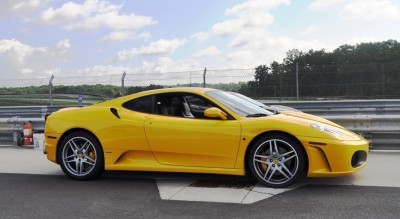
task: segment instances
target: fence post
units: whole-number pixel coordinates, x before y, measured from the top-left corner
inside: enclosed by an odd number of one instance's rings
[[[298,67],[298,63],[296,63],[296,98],[298,102],[299,98],[299,82],[298,73],[299,75]]]
[[[382,83],[382,90],[383,98],[385,98],[385,88],[386,84],[385,73],[384,63],[381,63],[381,68],[383,80]]]
[[[52,93],[53,86],[52,82],[54,78],[54,75],[52,75],[49,81],[49,92],[50,102],[50,106],[53,106],[53,102]]]
[[[192,72],[189,72],[189,87],[192,87]]]
[[[205,89],[206,85],[206,74],[207,70],[206,67],[205,67],[203,75],[203,86]]]
[[[125,79],[126,73],[124,70],[124,72],[121,79],[121,93],[122,95],[120,96],[124,96],[125,94],[125,88],[124,81]]]
[[[282,75],[282,71],[279,75],[280,85],[279,84],[280,88],[280,94],[279,101],[282,101],[283,92],[283,88]]]

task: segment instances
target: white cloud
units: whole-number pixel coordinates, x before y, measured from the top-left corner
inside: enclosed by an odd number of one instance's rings
[[[212,30],[215,34],[223,36],[235,35],[236,33],[245,31],[250,28],[264,28],[269,25],[274,21],[274,18],[269,11],[270,10],[280,5],[288,5],[290,1],[286,0],[272,0],[268,1],[262,0],[249,0],[247,2],[233,6],[233,7],[226,10],[225,15],[231,15],[237,17],[230,19],[217,23],[212,26]]]
[[[308,50],[312,48],[317,49],[323,48],[324,44],[317,40],[300,40],[294,39],[285,35],[273,35],[268,29],[275,19],[270,11],[277,7],[291,4],[288,0],[273,0],[269,1],[259,0],[248,0],[246,2],[232,6],[226,10],[225,14],[228,18],[212,25],[210,32],[199,32],[192,35],[191,37],[199,41],[208,39],[213,34],[224,37],[225,39],[229,40],[227,44],[228,48],[223,51],[221,51],[214,45],[202,50],[196,52],[190,57],[194,58],[215,57],[212,59],[207,59],[207,68],[252,68],[261,64],[267,64],[275,60],[282,60],[285,56],[287,51],[291,49],[296,48]],[[302,35],[310,34],[315,31],[315,27],[311,25],[303,31]],[[135,54],[139,53],[138,49],[130,51]]]
[[[176,39],[170,40],[161,39],[159,40],[151,43],[147,46],[139,48],[141,49],[135,48],[134,48],[130,50],[123,50],[118,53],[118,57],[120,60],[124,60],[135,57],[135,56],[140,55],[144,56],[169,54],[175,52],[176,49],[186,43],[186,39]]]
[[[396,4],[389,0],[357,0],[353,2],[346,5],[340,13],[341,17],[348,20],[360,19],[368,21],[378,19],[400,19],[400,5]]]
[[[289,1],[281,0],[264,1],[260,0],[250,0],[234,6],[226,10],[225,16],[231,16],[231,18],[217,23],[212,26],[212,32],[217,35],[224,36],[229,39],[227,51],[222,52],[226,55],[220,60],[216,61],[212,64],[220,68],[253,68],[258,65],[271,63],[273,60],[280,61],[285,57],[288,50],[296,48],[300,50],[305,50],[326,48],[328,50],[333,47],[314,39],[300,40],[288,35],[277,35],[268,30],[275,20],[271,11],[280,6],[289,5]],[[301,35],[310,35],[316,31],[315,26],[310,25],[302,31]]]
[[[261,11],[274,8],[281,5],[281,4],[285,4],[287,5],[290,3],[289,0],[267,0],[269,1],[261,0],[249,0],[243,3],[239,4],[238,4],[226,10],[225,14],[228,15],[232,15],[246,13],[256,11]]]
[[[202,69],[199,67],[199,63],[194,60],[190,59],[186,60],[187,59],[181,60],[174,60],[168,57],[160,57],[154,62],[142,61],[141,66],[135,67],[122,66],[108,65],[97,65],[90,67],[80,69],[75,72],[77,72],[76,76],[108,76],[113,75],[119,77],[119,83],[122,76],[123,72],[130,74],[135,74],[158,73],[162,73],[179,72],[196,69]]]
[[[223,36],[233,35],[238,32],[245,31],[249,28],[264,28],[269,25],[274,21],[274,17],[268,11],[282,4],[286,5],[290,4],[288,0],[271,0],[267,1],[263,0],[249,0],[247,2],[233,6],[233,7],[226,10],[225,15],[231,15],[236,16],[236,18],[228,19],[224,21],[214,24],[212,28],[213,33]]]
[[[335,6],[345,1],[346,0],[315,0],[309,5],[308,9],[310,10],[319,11],[326,10]]]
[[[63,40],[51,47],[33,47],[23,43],[15,39],[4,39],[0,41],[0,66],[2,66],[2,71],[0,71],[0,77],[7,78],[18,78],[42,76],[50,73],[56,70],[58,64],[66,61],[69,56],[68,49],[71,47],[68,40]]]
[[[205,41],[211,37],[211,34],[206,32],[198,32],[190,36],[193,38],[194,38],[198,41]]]
[[[9,16],[9,15],[16,16],[25,16],[30,15],[36,11],[47,5],[48,0],[2,0],[1,2],[0,13],[0,17]]]
[[[126,30],[139,29],[158,22],[151,17],[136,15],[134,13],[128,14],[120,14],[120,11],[124,5],[113,5],[106,1],[96,0],[87,0],[81,4],[73,2],[68,2],[57,8],[50,7],[41,14],[40,21],[46,24],[61,25],[65,28],[70,30],[77,29],[90,30],[105,27],[115,30]]]
[[[229,54],[228,53],[227,60],[228,61],[233,63],[237,63],[239,61],[243,66],[243,63],[249,63],[254,61],[254,51],[244,50],[240,50],[238,51],[233,52]]]
[[[34,72],[32,71],[34,70],[27,68],[23,68],[22,70],[21,68],[21,73],[24,75],[28,75]]]
[[[141,16],[133,14],[125,15],[119,15],[116,11],[111,12],[99,14],[92,17],[85,18],[83,21],[76,23],[72,23],[64,27],[68,29],[81,29],[86,30],[95,29],[103,27],[107,27],[111,29],[119,30],[132,29],[139,29],[149,25],[157,23],[150,17]]]
[[[13,57],[19,62],[23,62],[26,57],[31,55],[34,51],[34,48],[33,48],[28,45],[24,44],[19,41],[14,39],[8,40],[4,40],[6,39],[0,41],[0,54],[2,55],[7,54],[11,57]]]
[[[305,29],[300,32],[300,36],[306,36],[312,34],[316,32],[316,27],[313,25],[306,27]]]
[[[67,49],[71,48],[71,46],[69,40],[70,39],[64,39],[60,41],[57,43],[57,48],[63,49]]]
[[[347,44],[354,45],[361,43],[376,42],[380,40],[374,37],[355,37],[357,38],[353,38],[348,41]]]
[[[214,24],[212,28],[213,33],[223,36],[233,35],[239,32],[244,31],[249,28],[264,28],[269,25],[274,21],[274,17],[270,14],[266,12],[256,13],[258,12],[248,12],[250,13],[245,13],[240,15],[238,18],[225,20],[225,21]]]
[[[248,29],[245,31],[237,32],[233,38],[230,42],[228,46],[231,47],[235,48],[242,47],[246,46],[251,47],[256,50],[261,49],[263,48],[256,48],[258,47],[260,43],[266,43],[264,42],[268,39],[262,39],[265,37],[269,37],[270,34],[266,30],[265,28],[250,28],[252,29]],[[257,43],[257,40],[261,40],[259,41]]]
[[[198,62],[192,59],[176,60],[172,60],[171,58],[167,57],[159,57],[156,62],[151,62],[143,61],[142,63],[142,67],[141,72],[150,73],[158,73],[175,72],[179,72],[197,69],[201,69]]]
[[[236,33],[243,29],[245,25],[245,21],[240,19],[228,19],[230,20],[225,20],[225,21],[214,24],[212,28],[213,32],[214,33],[218,35],[225,36],[231,35]]]
[[[192,57],[197,58],[207,57],[219,55],[222,52],[214,45],[212,46],[211,46],[205,49],[199,51],[193,54]]]
[[[221,67],[228,68],[253,68],[261,64],[269,64],[273,61],[281,61],[286,55],[286,51],[296,48],[302,51],[307,51],[311,49],[318,50],[322,48],[329,50],[333,49],[332,47],[318,40],[302,40],[294,39],[288,36],[282,35],[277,36],[267,32],[268,31],[259,29],[246,33],[242,33],[237,36],[238,43],[241,40],[247,43],[240,46],[238,45],[234,47],[232,51],[227,53],[228,54],[224,61],[218,63]],[[246,41],[247,37],[252,35],[251,41]],[[231,43],[235,42],[234,39]]]
[[[139,68],[134,68],[122,66],[104,65],[96,65],[94,66],[85,68],[77,70],[77,75],[88,75],[92,76],[109,75],[119,75],[122,77],[123,72],[130,73],[135,73],[139,71]]]
[[[147,40],[151,38],[151,34],[148,32],[137,34],[131,31],[123,30],[125,31],[118,31],[112,32],[100,40],[102,42],[120,42],[128,40],[135,40],[142,39]]]
[[[41,17],[42,21],[53,24],[60,24],[64,22],[73,20],[77,19],[81,17],[89,17],[93,13],[94,13],[98,10],[107,11],[105,5],[98,6],[98,1],[89,0],[84,2],[83,4],[79,4],[74,2],[68,2],[64,4],[59,8],[53,9],[55,8],[51,7],[46,10],[42,12]],[[113,10],[118,9],[117,7]]]
[[[13,5],[13,9],[16,11],[20,11],[20,12],[24,11],[25,12],[35,10],[39,8],[44,4],[48,2],[48,0],[26,0],[24,1],[18,1],[20,2],[12,1],[16,4]]]

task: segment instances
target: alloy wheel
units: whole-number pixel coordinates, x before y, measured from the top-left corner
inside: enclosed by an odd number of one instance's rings
[[[285,141],[280,139],[270,139],[258,145],[253,156],[253,163],[254,169],[256,173],[262,181],[269,185],[275,185],[277,186],[287,183],[296,177],[296,173],[298,172],[299,168],[299,157],[298,153],[292,145]]]
[[[75,176],[84,176],[90,173],[95,168],[98,156],[98,152],[97,152],[96,148],[92,142],[86,138],[82,137],[74,137],[67,141],[64,146],[62,152],[62,156],[61,156],[63,164],[67,171],[71,174]]]

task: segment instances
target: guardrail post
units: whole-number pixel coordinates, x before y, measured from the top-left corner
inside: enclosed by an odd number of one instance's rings
[[[121,93],[122,95],[120,96],[124,96],[125,94],[125,88],[124,81],[125,79],[126,73],[124,70],[124,72],[121,79]]]
[[[205,89],[206,85],[206,74],[207,70],[206,67],[205,67],[203,75],[203,86]]]
[[[21,132],[22,128],[20,123],[18,122],[19,118],[20,117],[17,116],[10,118],[8,121],[9,124],[13,134],[13,146],[16,147],[21,145],[22,139]]]
[[[50,106],[53,106],[53,101],[52,94],[53,86],[52,82],[54,78],[54,75],[52,75],[49,81],[49,90],[50,102]]]

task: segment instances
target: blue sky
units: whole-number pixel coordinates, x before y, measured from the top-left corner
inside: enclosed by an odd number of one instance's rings
[[[105,1],[101,0],[73,1],[38,0],[3,0],[0,10],[0,64],[2,68],[0,79],[31,78],[54,76],[82,76],[120,74],[124,71],[128,73],[153,73],[174,72],[207,69],[234,69],[253,68],[261,64],[269,64],[274,60],[281,61],[288,50],[295,48],[305,51],[312,49],[324,49],[329,51],[343,44],[353,44],[394,39],[400,41],[400,0],[310,0],[306,1],[282,0],[236,0],[226,1],[204,0],[200,1],[174,0],[163,1],[159,0],[125,0]]]

